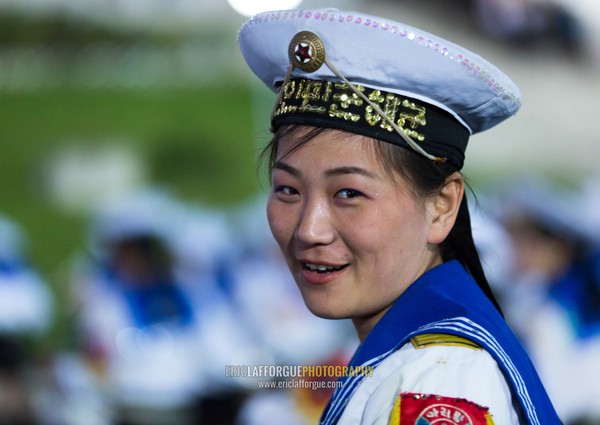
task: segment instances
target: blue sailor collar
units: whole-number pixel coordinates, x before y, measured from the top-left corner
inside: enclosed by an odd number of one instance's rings
[[[349,366],[370,366],[375,367],[414,336],[427,333],[444,333],[462,336],[479,344],[495,358],[520,402],[530,425],[561,424],[528,356],[502,317],[458,261],[450,261],[428,271],[412,284],[390,308],[373,329],[355,353]],[[340,378],[343,384],[334,393],[321,418],[321,425],[335,424],[341,416],[347,403],[364,376]]]

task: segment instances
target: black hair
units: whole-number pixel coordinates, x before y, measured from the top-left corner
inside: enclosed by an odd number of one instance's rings
[[[440,193],[445,184],[447,178],[456,172],[461,171],[457,167],[447,162],[441,163],[432,161],[407,148],[390,143],[373,139],[375,148],[379,158],[386,172],[398,174],[406,179],[417,199],[423,199]],[[472,234],[470,215],[466,196],[463,195],[455,223],[448,236],[440,245],[440,251],[443,263],[454,259],[459,261],[502,315],[501,309],[492,291],[484,272]],[[277,159],[279,142],[283,137],[297,132],[300,126],[292,125],[278,128],[270,142],[263,150],[260,157],[261,161],[268,160],[269,170],[272,170]],[[288,155],[321,133],[332,130],[321,127],[312,127],[307,131],[302,132],[297,142],[284,154]]]

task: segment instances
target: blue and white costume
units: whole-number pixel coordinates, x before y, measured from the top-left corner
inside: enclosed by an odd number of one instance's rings
[[[511,403],[506,406],[508,411],[494,411],[493,406],[489,406],[496,423],[559,424],[560,422],[529,358],[498,312],[458,262],[452,261],[432,269],[413,283],[380,320],[356,352],[350,364],[354,366],[364,365],[375,366],[374,377],[363,377],[343,378],[343,386],[337,389],[322,417],[321,424],[364,424],[387,423],[394,399],[402,392],[438,392],[449,387],[444,384],[444,376],[438,376],[439,387],[428,386],[419,388],[404,386],[411,383],[422,384],[411,377],[420,362],[429,360],[418,359],[413,363],[403,363],[402,359],[411,359],[410,339],[416,336],[431,333],[456,335],[472,341],[483,348],[482,354],[475,365],[463,365],[464,378],[468,375],[470,367],[483,367],[482,371],[490,377],[483,382],[489,384],[495,379],[498,385],[496,389],[481,387],[482,381],[467,382],[467,378],[455,389],[465,393],[441,394],[445,396],[462,397],[479,404],[487,403],[485,395],[473,398],[488,391],[493,391],[487,400],[498,401],[515,398],[514,414],[519,416],[518,422],[514,422]],[[390,390],[388,411],[370,412],[371,404],[381,402],[377,392],[378,388],[387,385]],[[506,382],[511,394],[507,398],[501,377],[495,371],[494,362],[486,362],[486,353],[494,359]],[[445,348],[447,352],[461,350],[468,356],[471,349],[458,347],[431,347],[423,351]],[[399,382],[395,387],[388,382],[390,373],[394,373]],[[376,421],[376,415],[384,413],[385,422]],[[374,384],[368,381],[382,377],[381,381]],[[377,373],[379,368],[392,369],[382,373]]]

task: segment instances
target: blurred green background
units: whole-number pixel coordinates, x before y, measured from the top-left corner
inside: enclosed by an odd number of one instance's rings
[[[129,30],[89,21],[77,21],[64,14],[24,14],[6,10],[0,12],[0,191],[0,211],[18,222],[27,234],[29,260],[47,280],[57,297],[59,313],[55,331],[48,336],[52,346],[66,343],[65,312],[60,310],[67,290],[68,270],[73,256],[85,248],[90,215],[103,197],[148,185],[164,187],[180,198],[216,207],[232,207],[252,198],[260,188],[256,161],[259,143],[269,138],[266,131],[255,130],[250,106],[260,102],[270,108],[270,95],[222,65],[230,58],[220,58],[218,76],[204,74],[203,63],[187,63],[183,55],[203,57],[210,63],[226,43],[230,52],[235,46],[235,30],[224,36],[221,29],[203,28],[202,34],[183,28]],[[123,166],[115,168],[109,163],[115,161]]]

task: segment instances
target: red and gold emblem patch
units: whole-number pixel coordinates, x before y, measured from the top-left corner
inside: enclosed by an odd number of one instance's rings
[[[392,425],[493,425],[493,421],[488,408],[484,407],[465,399],[446,397],[437,395],[408,393],[402,393],[397,399],[393,409],[389,424]]]

